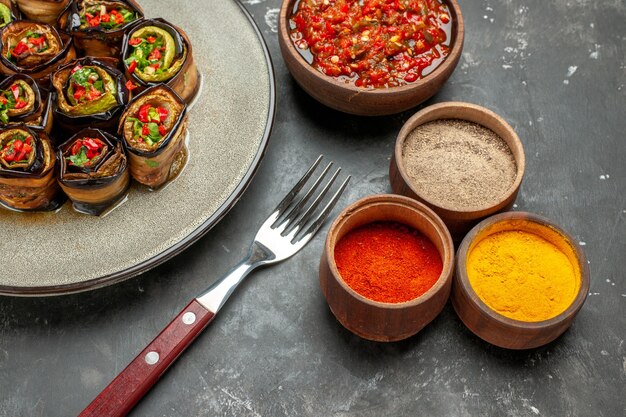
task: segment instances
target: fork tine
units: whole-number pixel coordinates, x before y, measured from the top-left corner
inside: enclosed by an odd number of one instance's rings
[[[311,224],[304,234],[300,235],[300,237],[296,239],[297,236],[293,238],[291,242],[295,244],[299,242],[306,242],[317,232],[324,222],[338,201],[346,187],[351,178],[350,174],[344,181],[318,216],[313,220]]]
[[[280,223],[287,222],[287,229],[291,228],[303,207],[313,195],[315,191],[319,186],[322,181],[325,177],[332,166],[334,162],[330,162],[326,167],[321,174],[308,190],[304,196],[297,202],[285,217]]]
[[[320,155],[315,162],[311,165],[307,171],[291,190],[288,193],[282,201],[278,205],[274,210],[273,213],[278,213],[277,218],[281,216],[284,211],[292,202],[294,198],[302,188],[311,176],[319,164],[323,157],[323,155]]]
[[[308,221],[311,218],[314,211],[319,205],[335,181],[341,171],[341,168],[338,168],[318,195],[315,199],[304,212],[297,217],[294,217],[293,222],[292,220],[293,225],[289,225],[287,229],[283,233],[290,231],[293,226],[295,230],[300,230]]]

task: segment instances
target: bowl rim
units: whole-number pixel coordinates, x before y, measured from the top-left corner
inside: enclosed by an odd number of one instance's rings
[[[454,284],[459,286],[460,290],[464,292],[479,311],[498,323],[509,328],[522,328],[530,330],[538,330],[551,328],[564,322],[574,317],[582,307],[588,295],[590,286],[590,276],[589,267],[585,253],[575,242],[572,236],[551,220],[540,215],[528,212],[505,212],[488,217],[471,229],[459,246],[455,260],[455,271]],[[529,222],[550,229],[559,234],[572,249],[577,259],[580,272],[580,286],[576,296],[567,309],[552,318],[540,321],[533,322],[514,319],[502,315],[482,301],[470,283],[466,268],[466,262],[469,249],[481,232],[490,227],[500,223],[506,223],[512,221]]]
[[[437,66],[434,70],[423,78],[409,84],[394,87],[376,88],[369,88],[357,87],[351,83],[347,83],[338,80],[334,77],[326,75],[316,69],[303,58],[296,48],[289,34],[289,17],[295,3],[302,0],[282,0],[278,21],[278,36],[283,42],[289,54],[294,57],[296,62],[318,81],[326,83],[347,93],[353,93],[357,95],[370,95],[374,97],[392,93],[399,94],[417,90],[435,81],[448,70],[453,70],[456,65],[456,61],[453,57],[461,54],[465,36],[464,24],[461,9],[456,0],[439,0],[448,6],[452,14],[452,37],[450,50],[448,55],[441,64]]]
[[[444,289],[447,283],[452,284],[455,262],[455,257],[453,241],[449,231],[442,219],[431,209],[424,204],[408,197],[394,194],[375,194],[360,199],[346,207],[337,217],[330,226],[324,246],[328,265],[333,277],[344,290],[359,301],[373,307],[387,309],[401,309],[414,307],[427,302]],[[368,209],[374,205],[384,203],[396,206],[400,205],[412,211],[426,220],[433,226],[441,240],[444,253],[441,257],[443,266],[442,271],[437,280],[425,293],[413,299],[398,303],[381,302],[370,299],[353,290],[344,280],[338,270],[334,255],[334,249],[337,242],[333,245],[333,240],[338,230],[351,217],[356,213]],[[372,220],[369,224],[380,220]]]
[[[477,104],[457,101],[447,101],[427,106],[416,113],[405,122],[397,136],[394,151],[394,160],[401,177],[404,182],[416,196],[445,217],[461,213],[466,218],[480,217],[499,208],[515,194],[521,185],[525,171],[526,160],[523,145],[518,135],[506,120],[493,111]],[[513,147],[500,135],[498,135],[509,147],[515,161],[517,170],[515,180],[500,199],[495,203],[476,208],[464,208],[452,209],[438,205],[425,197],[415,189],[412,181],[405,170],[402,153],[404,145],[410,133],[419,126],[437,120],[455,119],[467,121],[477,124],[493,131],[493,129],[463,115],[457,114],[459,110],[469,110],[483,115],[502,127],[512,139]],[[440,116],[422,123],[421,120],[436,112],[445,112],[449,116]]]

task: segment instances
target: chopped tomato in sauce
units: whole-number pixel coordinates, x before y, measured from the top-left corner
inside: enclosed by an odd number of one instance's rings
[[[448,6],[437,0],[299,0],[290,19],[291,35],[292,40],[303,57],[324,74],[352,82],[358,87],[377,88],[400,86],[422,79],[433,71],[449,55],[451,32],[451,14]]]

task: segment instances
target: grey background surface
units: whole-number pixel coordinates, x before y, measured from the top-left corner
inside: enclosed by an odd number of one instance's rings
[[[571,329],[550,345],[532,351],[512,352],[491,346],[469,333],[449,307],[419,334],[401,343],[383,344],[364,341],[343,329],[330,313],[318,286],[318,262],[326,229],[300,253],[285,263],[254,273],[217,318],[133,411],[131,416],[349,416],[420,415],[453,416],[626,416],[626,281],[623,270],[626,241],[626,6],[623,0],[489,1],[460,1],[467,28],[465,48],[458,68],[440,93],[425,104],[450,100],[466,101],[490,107],[511,123],[524,143],[528,165],[516,208],[551,217],[579,241],[590,260],[591,286],[589,297]],[[390,117],[366,118],[347,116],[328,109],[308,97],[290,77],[280,57],[275,30],[280,0],[244,0],[270,47],[276,73],[278,100],[277,118],[267,154],[248,191],[224,220],[187,251],[144,275],[114,286],[82,294],[40,299],[0,298],[0,416],[76,416],[195,294],[240,259],[251,236],[280,196],[318,154],[323,152],[355,177],[340,207],[368,194],[389,192],[387,169],[396,134],[414,110]]]

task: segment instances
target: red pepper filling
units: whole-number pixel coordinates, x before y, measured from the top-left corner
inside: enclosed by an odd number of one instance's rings
[[[159,68],[163,67],[163,54],[166,49],[163,37],[149,35],[145,39],[139,37],[129,39],[128,44],[133,47],[132,54],[124,61],[128,66],[129,73],[134,73],[138,68],[140,72],[145,72],[148,74],[159,74]]]
[[[84,138],[76,140],[70,149],[70,155],[66,158],[69,162],[69,165],[80,167],[90,167],[101,157],[105,147],[105,144],[100,139],[94,138]]]
[[[69,92],[72,96],[76,103],[83,103],[92,101],[102,96],[105,92],[105,88],[101,77],[93,68],[84,68],[78,64],[71,71]]]
[[[357,86],[378,88],[404,85],[425,77],[441,63],[449,53],[449,41],[451,28],[449,8],[438,0],[301,0],[290,20],[291,37],[301,54],[311,62],[313,66],[325,74],[334,77],[343,77]]]
[[[129,118],[129,120],[133,121],[133,127],[134,139],[139,142],[144,142],[151,146],[159,141],[167,135],[168,131],[164,124],[170,112],[166,108],[149,104],[145,104],[140,107],[136,118]]]
[[[32,142],[33,139],[31,135],[25,135],[21,133],[16,133],[12,138],[3,145],[1,153],[2,159],[8,163],[18,163],[29,159],[34,149]]]
[[[46,51],[49,47],[46,36],[36,32],[29,32],[9,51],[7,58],[12,59],[24,57],[29,55]]]
[[[81,18],[81,24],[90,27],[101,27],[105,29],[113,29],[121,26],[136,19],[137,17],[135,12],[124,8],[118,7],[108,9],[105,5],[101,4],[102,5],[97,5],[88,9]]]
[[[132,91],[137,88],[139,87],[133,83],[132,80],[128,80],[125,84],[125,86],[128,91]]]
[[[8,123],[9,121],[8,111],[14,109],[18,110],[22,109],[28,105],[26,98],[26,93],[23,87],[16,83],[11,85],[8,89],[0,91],[0,122],[4,123]]]

